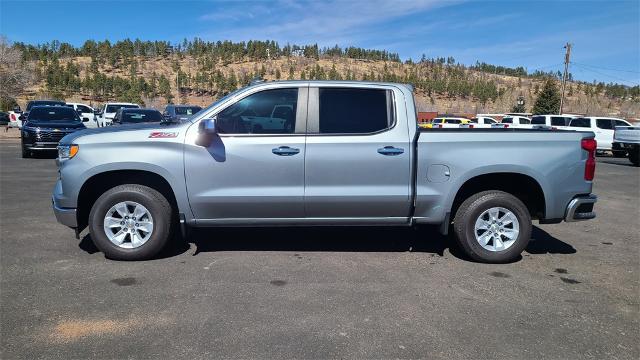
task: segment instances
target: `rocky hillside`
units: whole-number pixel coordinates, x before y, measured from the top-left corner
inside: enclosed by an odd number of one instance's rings
[[[241,54],[217,53],[222,47],[197,51],[183,49],[142,55],[133,50],[129,53],[111,51],[103,53],[80,48],[73,51],[48,53],[29,45],[17,44],[24,53],[25,66],[31,67],[35,73],[33,85],[16,99],[22,104],[33,98],[53,97],[96,104],[112,100],[124,100],[142,102],[147,106],[161,108],[168,102],[207,105],[226,93],[247,83],[257,76],[268,80],[287,79],[335,79],[404,82],[414,84],[418,111],[436,111],[440,113],[500,113],[511,112],[519,96],[524,96],[526,112],[531,110],[544,80],[557,74],[529,74],[522,68],[512,69],[480,64],[469,66],[458,64],[452,59],[423,59],[419,62],[401,62],[395,54],[365,50],[352,56],[340,48],[317,50],[311,54],[300,51],[280,49],[274,42],[273,51],[266,50],[260,55],[248,52],[250,45],[243,44]],[[612,84],[575,82],[571,81],[567,85],[565,112],[572,113],[620,116],[628,118],[640,118],[640,96],[637,89]]]

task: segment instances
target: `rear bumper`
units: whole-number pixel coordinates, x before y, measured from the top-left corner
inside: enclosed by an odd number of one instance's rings
[[[592,209],[597,201],[597,196],[592,194],[584,196],[579,196],[572,199],[567,206],[564,220],[567,222],[572,222],[592,219],[596,217],[596,212]]]
[[[55,198],[52,198],[52,205],[55,216],[57,221],[62,224],[72,228],[78,228],[76,212],[77,214],[77,209],[73,208],[63,208],[58,206],[55,201]]]

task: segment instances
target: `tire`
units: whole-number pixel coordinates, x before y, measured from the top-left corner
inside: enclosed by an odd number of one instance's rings
[[[625,151],[621,151],[617,150],[619,151],[612,151],[612,155],[617,158],[622,158],[627,156],[627,152]]]
[[[635,148],[630,151],[629,152],[629,159],[632,164],[637,167],[640,166],[640,148]]]
[[[31,152],[25,148],[24,144],[21,144],[22,156],[22,158],[31,158]]]
[[[459,246],[469,257],[476,261],[488,263],[502,263],[509,262],[517,258],[526,247],[530,239],[532,226],[531,217],[527,208],[519,199],[512,195],[502,191],[492,190],[478,193],[467,198],[459,207],[454,217],[454,235]],[[488,249],[479,243],[484,240],[485,230],[476,230],[476,222],[483,216],[489,216],[485,223],[492,223],[489,213],[490,209],[503,209],[498,212],[498,218],[506,219],[503,226],[498,226],[497,222],[491,225],[493,230],[486,230],[487,236],[491,237],[492,231],[495,230],[500,240],[496,241],[493,237],[485,246],[489,248],[496,247],[498,249]],[[512,241],[507,237],[507,233],[513,234]],[[510,223],[508,219],[513,217],[517,220]],[[511,215],[507,216],[504,210],[508,211]],[[517,237],[514,234],[517,226]],[[500,250],[500,243],[504,249]]]
[[[149,187],[135,184],[127,184],[114,187],[100,196],[93,205],[89,215],[89,230],[93,241],[97,248],[103,252],[107,258],[118,260],[144,260],[149,259],[158,254],[165,246],[171,235],[172,215],[172,209],[166,198],[157,191]],[[130,235],[124,237],[125,241],[120,246],[111,241],[104,226],[107,213],[114,216],[119,216],[113,210],[116,205],[126,202],[128,211],[134,213],[133,209],[138,207],[132,204],[142,205],[142,209],[146,210],[150,217],[139,223],[150,223],[150,233],[139,232],[135,228],[136,234],[149,234],[142,244],[136,246],[133,240],[134,224],[129,220],[126,226],[115,225],[113,232],[119,231],[114,235],[120,234],[119,229],[131,231]],[[132,227],[127,229],[127,225]]]

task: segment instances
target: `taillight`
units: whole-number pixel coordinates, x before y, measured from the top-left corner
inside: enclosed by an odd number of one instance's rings
[[[595,155],[597,147],[597,143],[595,139],[591,138],[592,139],[581,139],[581,149],[588,151],[588,157],[586,162],[585,167],[584,179],[588,181],[593,181],[595,174],[595,168],[596,164]]]
[[[475,125],[471,124],[470,123],[469,128],[474,128],[474,126]]]
[[[10,114],[11,121],[16,121],[16,119],[15,114]]]
[[[438,128],[443,128],[443,125],[442,124],[438,124]]]

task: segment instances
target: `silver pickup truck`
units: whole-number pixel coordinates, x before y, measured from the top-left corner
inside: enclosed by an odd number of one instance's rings
[[[593,133],[528,129],[418,129],[411,86],[391,83],[308,81],[264,82],[235,91],[211,105],[185,123],[134,125],[80,131],[64,137],[59,144],[59,178],[53,192],[53,208],[58,221],[80,232],[87,226],[95,245],[111,259],[137,260],[153,257],[168,243],[172,228],[186,234],[189,227],[329,225],[337,226],[366,225],[414,226],[424,224],[437,224],[445,235],[451,228],[460,247],[474,260],[486,262],[507,262],[518,256],[529,242],[533,218],[543,223],[592,219],[596,196],[591,195],[596,146]]]

